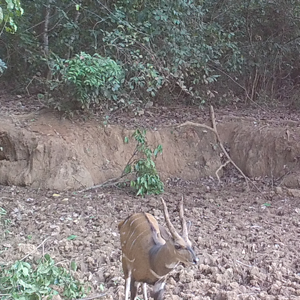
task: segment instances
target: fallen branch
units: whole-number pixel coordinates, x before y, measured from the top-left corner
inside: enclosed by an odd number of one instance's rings
[[[213,106],[210,106],[210,111],[213,128],[217,138],[218,144],[219,142],[220,147],[227,158],[232,164],[239,172],[244,178],[248,186],[248,180],[250,180],[243,172],[235,163],[231,158],[230,156],[223,145],[219,136],[216,125],[215,116]]]
[[[78,192],[84,192],[95,189],[100,188],[112,186],[114,186],[118,184],[127,182],[127,180],[125,180],[121,181],[121,179],[125,177],[131,173],[126,173],[125,171],[127,167],[128,166],[132,164],[136,155],[138,151],[137,145],[132,155],[129,159],[127,163],[120,176],[115,178],[110,179],[101,184],[84,189]]]
[[[47,237],[47,238],[43,240],[41,244],[39,245],[32,251],[23,257],[20,261],[23,261],[24,260],[29,256],[35,253],[39,247],[40,248],[42,245],[44,248],[44,243],[51,237]]]
[[[227,159],[227,161],[218,168],[215,173],[217,178],[219,182],[221,182],[220,178],[218,174],[220,170],[224,168],[227,164],[231,163],[243,177],[248,187],[248,182],[252,182],[250,183],[260,192],[261,192],[259,188],[256,186],[254,182],[250,180],[236,164],[232,159],[226,150],[221,140],[218,132],[217,129],[214,111],[213,106],[210,106],[210,113],[212,125],[212,128],[207,125],[188,121],[176,127],[191,126],[200,127],[208,130],[214,133],[217,139],[217,141],[222,151],[225,155]]]
[[[114,178],[108,180],[101,184],[84,189],[79,191],[80,192],[84,192],[95,189],[100,188],[112,186],[114,186],[118,184],[127,182],[127,180],[121,181],[121,179],[130,174],[124,174],[124,171],[121,176]]]
[[[230,161],[228,160],[223,164],[216,170],[215,174],[217,177],[219,182],[221,182],[219,175],[218,176],[219,171],[223,169],[226,165],[230,163]]]
[[[101,293],[103,294],[99,294],[94,296],[88,297],[77,299],[78,300],[92,300],[97,298],[101,298],[107,295],[109,293]]]

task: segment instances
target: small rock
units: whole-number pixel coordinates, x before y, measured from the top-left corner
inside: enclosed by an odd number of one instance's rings
[[[153,210],[153,214],[155,217],[159,217],[161,215],[161,211],[159,210],[155,210],[157,209]]]
[[[283,192],[282,188],[278,186],[279,187],[275,187],[275,192],[279,195],[283,194]]]
[[[215,279],[216,282],[220,284],[224,283],[223,282],[223,278],[221,274],[216,274]]]
[[[190,269],[191,270],[186,269],[188,270],[184,270],[181,274],[180,272],[179,278],[180,282],[187,283],[192,282],[194,279],[194,271]]]
[[[296,198],[300,198],[300,190],[296,189],[288,189],[287,191],[288,195]]]
[[[206,193],[204,196],[206,200],[208,200],[214,197],[213,196],[211,193]]]
[[[156,199],[153,198],[149,200],[151,201],[148,202],[148,205],[151,207],[155,207],[153,208],[157,207],[157,203]]]
[[[234,290],[238,290],[239,288],[239,284],[236,282],[233,282],[229,283],[229,286]]]

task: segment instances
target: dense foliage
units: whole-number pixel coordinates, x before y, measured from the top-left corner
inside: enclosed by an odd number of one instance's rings
[[[49,254],[45,254],[43,258],[39,260],[37,264],[30,262],[16,261],[10,266],[0,265],[0,284],[1,300],[21,300],[44,299],[52,299],[53,296],[58,295],[60,290],[62,296],[66,299],[73,299],[82,298],[89,289],[85,288],[82,283],[81,283],[73,277],[67,269],[57,266]],[[75,263],[72,264],[75,270],[77,267]]]
[[[5,78],[17,80],[21,86],[38,86],[42,88],[46,100],[52,99],[57,103],[61,103],[59,96],[61,90],[70,91],[73,84],[75,93],[69,93],[68,101],[77,101],[84,107],[95,105],[105,105],[112,108],[122,105],[134,107],[155,97],[159,97],[169,101],[176,98],[184,99],[194,103],[218,101],[262,101],[288,99],[295,95],[299,81],[300,65],[298,61],[300,28],[300,3],[296,0],[280,0],[276,1],[260,0],[232,0],[224,1],[214,0],[188,1],[184,0],[166,1],[134,0],[95,1],[85,0],[78,1],[36,0],[21,2],[24,13],[23,17],[10,18],[18,29],[15,35],[2,29],[0,39],[0,72],[3,72],[6,65]],[[0,8],[4,9],[7,3],[19,4],[17,0],[0,0]],[[77,69],[80,74],[72,77],[68,76],[70,68]],[[20,10],[6,9],[4,16]],[[90,73],[96,81],[86,80]],[[100,79],[95,74],[99,72],[105,76]],[[0,24],[8,29],[7,22]],[[87,56],[82,60],[82,53]]]

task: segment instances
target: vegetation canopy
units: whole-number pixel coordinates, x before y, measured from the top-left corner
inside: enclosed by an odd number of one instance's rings
[[[33,92],[37,86],[45,103],[61,108],[63,101],[70,105],[78,103],[85,109],[96,106],[112,109],[123,107],[137,108],[150,100],[161,98],[168,103],[178,98],[189,103],[199,104],[210,103],[255,102],[262,101],[267,102],[288,100],[295,105],[299,82],[300,66],[298,61],[300,28],[300,1],[231,0],[222,2],[215,0],[189,1],[182,0],[170,1],[129,0],[101,1],[58,1],[54,0],[40,1],[0,0],[0,22],[1,26],[0,71],[5,80],[13,80],[21,87]],[[59,96],[62,90],[68,91],[67,99]]]

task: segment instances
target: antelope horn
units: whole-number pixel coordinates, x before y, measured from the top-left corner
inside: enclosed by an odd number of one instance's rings
[[[184,217],[183,200],[183,196],[180,204],[180,219],[181,219],[183,235],[181,236],[185,239],[183,240],[188,240],[188,229],[186,221]]]
[[[163,206],[165,219],[168,227],[173,237],[174,238],[178,239],[182,238],[180,236],[173,225],[170,220],[169,214],[167,208],[167,206],[163,198],[161,198],[161,199]]]

